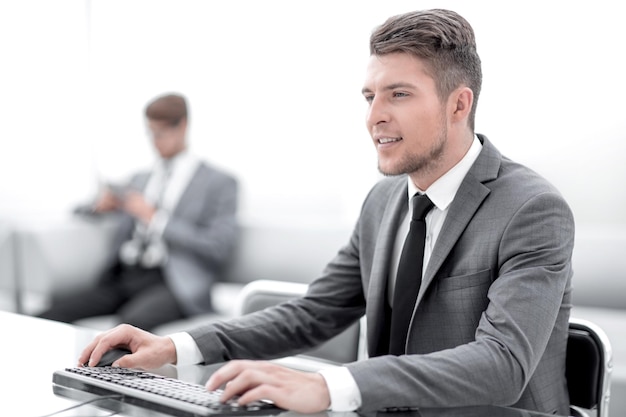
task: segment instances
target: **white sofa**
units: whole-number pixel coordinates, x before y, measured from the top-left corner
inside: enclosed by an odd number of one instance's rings
[[[0,222],[0,309],[13,311],[17,310],[19,302],[16,298],[16,293],[17,281],[16,283],[14,244],[12,227],[8,223]]]
[[[110,223],[74,218],[54,224],[22,226],[13,232],[0,228],[0,259],[14,259],[14,265],[0,264],[2,290],[18,280],[24,312],[33,313],[42,308],[52,291],[62,291],[70,286],[89,285],[95,278],[105,259],[107,246],[112,236]],[[613,353],[613,369],[610,417],[626,416],[626,253],[626,228],[578,226],[574,254],[574,305],[572,316],[592,321],[606,332],[611,342]],[[223,281],[217,284],[214,293],[214,304],[221,318],[235,315],[236,296],[245,284],[255,280],[273,280],[306,283],[317,277],[326,263],[347,240],[351,231],[349,227],[286,227],[262,225],[258,226],[243,225],[237,255]],[[161,333],[187,328],[195,323],[216,317],[197,317],[188,320],[166,324],[156,330]],[[113,322],[101,319],[87,320],[80,324],[100,328],[111,326]],[[1,242],[14,242],[14,248],[9,245]],[[17,280],[6,275],[17,274]]]
[[[14,228],[13,251],[12,257],[19,266],[14,272],[20,284],[18,289],[21,293],[22,313],[35,314],[45,307],[52,294],[79,286],[92,285],[110,254],[108,249],[113,238],[113,223],[108,220],[77,216],[48,223],[20,224]],[[327,262],[348,239],[351,231],[351,227],[323,227],[264,225],[242,225],[235,255],[226,273],[216,285],[213,296],[215,309],[220,317],[228,317],[235,314],[235,297],[244,285],[254,280],[269,280],[304,283],[308,283],[319,275]],[[100,321],[99,328],[106,321]]]
[[[113,236],[114,224],[108,219],[97,220],[73,216],[68,218],[49,221],[20,222],[13,225],[13,271],[16,283],[15,287],[17,302],[15,310],[21,313],[33,314],[42,310],[48,302],[52,294],[65,291],[70,288],[93,285],[109,254],[109,247]]]

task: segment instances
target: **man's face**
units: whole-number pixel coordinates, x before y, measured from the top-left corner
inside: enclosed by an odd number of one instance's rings
[[[148,131],[153,141],[154,146],[163,159],[167,159],[171,158],[181,152],[185,147],[186,125],[186,121],[183,120],[177,124],[179,125],[173,126],[164,121],[149,119],[147,123],[148,125]]]
[[[444,103],[440,101],[433,78],[427,74],[425,67],[420,59],[405,53],[395,53],[382,56],[371,56],[367,69],[363,92],[368,104],[366,124],[378,153],[379,171],[386,175],[413,174],[417,175],[432,174],[436,172],[447,145],[447,122]]]

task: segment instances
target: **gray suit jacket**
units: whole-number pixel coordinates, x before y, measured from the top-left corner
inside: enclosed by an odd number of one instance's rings
[[[362,411],[397,406],[440,407],[484,404],[509,405],[551,413],[567,414],[569,403],[564,373],[568,323],[571,298],[571,259],[574,237],[574,221],[569,207],[556,189],[532,171],[503,157],[484,136],[479,136],[484,147],[457,192],[432,253],[417,300],[406,345],[407,355],[374,357],[347,365],[362,393]],[[190,332],[199,345],[207,362],[247,357],[266,358],[299,352],[343,330],[365,313],[369,353],[375,356],[384,321],[385,297],[391,253],[400,218],[407,210],[406,176],[383,179],[374,186],[363,205],[361,214],[350,240],[324,270],[323,275],[312,283],[305,298],[231,322],[204,326]],[[250,330],[236,332],[243,326]]]
[[[168,250],[168,257],[164,270],[165,280],[177,298],[182,309],[190,315],[212,311],[210,289],[232,254],[236,243],[237,231],[236,213],[238,200],[238,186],[234,177],[201,162],[172,213],[162,235]],[[122,243],[130,238],[134,227],[133,217],[122,213],[119,228],[116,235],[113,254],[117,254]],[[147,171],[134,176],[130,182],[130,187],[141,190],[145,189],[150,175]]]

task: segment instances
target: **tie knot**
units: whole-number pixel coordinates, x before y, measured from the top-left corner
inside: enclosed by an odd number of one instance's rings
[[[431,210],[434,205],[432,201],[428,197],[426,194],[420,194],[418,193],[413,196],[412,201],[413,209],[412,220],[424,220],[427,213]]]

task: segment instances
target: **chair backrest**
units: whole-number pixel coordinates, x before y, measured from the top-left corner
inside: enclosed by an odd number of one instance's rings
[[[610,386],[612,367],[612,352],[610,342],[605,332],[597,325],[589,321],[576,318],[570,318],[567,352],[566,374],[572,414],[587,415],[583,410],[596,410],[596,417],[607,417],[610,397]]]
[[[16,277],[14,261],[15,261],[13,232],[10,226],[6,223],[0,221],[0,310],[15,311],[19,311],[18,288],[18,283]]]
[[[288,300],[303,296],[306,292],[308,285],[303,283],[266,280],[257,280],[246,285],[240,292],[236,309],[237,314],[241,315],[264,309]],[[318,347],[306,353],[307,356],[335,363],[345,363],[357,361],[359,353],[360,331],[360,323],[358,322]]]

